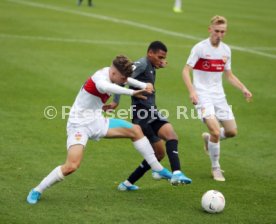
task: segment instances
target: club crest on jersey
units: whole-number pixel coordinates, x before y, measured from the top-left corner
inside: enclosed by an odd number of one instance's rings
[[[78,131],[75,135],[75,139],[78,141],[80,141],[82,137],[82,134],[79,132]]]

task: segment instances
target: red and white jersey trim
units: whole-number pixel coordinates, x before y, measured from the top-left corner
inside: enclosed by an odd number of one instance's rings
[[[105,102],[109,99],[110,95],[109,95],[105,93],[105,94],[100,93],[96,87],[96,84],[95,83],[91,78],[90,76],[84,85],[83,88],[89,93],[100,98],[102,102],[103,103],[107,103]]]
[[[202,71],[211,72],[222,72],[224,71],[225,63],[222,59],[208,59],[200,58],[195,65],[193,69]]]
[[[218,47],[213,47],[209,39],[209,38],[196,44],[192,49],[189,57],[186,64],[187,64],[193,68],[193,84],[198,96],[210,96],[214,98],[221,98],[225,97],[224,90],[222,84],[222,78],[223,72],[227,70],[231,70],[231,51],[229,47],[221,41]]]

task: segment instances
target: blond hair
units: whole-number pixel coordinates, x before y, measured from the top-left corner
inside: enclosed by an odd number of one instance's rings
[[[217,15],[213,17],[212,16],[210,23],[210,25],[217,25],[226,24],[227,26],[227,19],[226,18],[222,16]]]

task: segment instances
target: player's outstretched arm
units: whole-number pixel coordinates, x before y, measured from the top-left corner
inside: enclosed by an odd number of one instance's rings
[[[146,89],[148,93],[152,93],[154,90],[154,88],[152,84],[150,83],[145,83],[137,80],[133,78],[129,77],[127,80],[127,84],[130,86],[135,87],[141,89]]]
[[[144,94],[149,92],[145,89],[143,90],[135,90],[133,94],[133,96],[137,97],[138,98],[146,100],[147,98]]]
[[[137,90],[128,89],[120,86],[116,84],[110,83],[106,81],[99,81],[101,82],[97,82],[96,86],[98,90],[102,93],[120,94],[127,95],[131,95],[141,99],[147,99],[147,97],[142,94],[148,93],[146,94],[152,94],[147,89]]]

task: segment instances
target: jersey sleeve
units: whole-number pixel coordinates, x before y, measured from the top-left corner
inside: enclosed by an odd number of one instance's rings
[[[133,78],[130,78],[130,76],[127,80],[127,84],[130,86],[141,89],[145,89],[147,85],[146,83],[139,81]]]
[[[190,67],[194,67],[196,63],[199,59],[199,52],[198,45],[195,45],[192,49],[188,59],[186,63],[186,64],[192,66]]]
[[[134,61],[133,68],[133,72],[131,77],[135,79],[139,74],[143,73],[146,69],[147,64],[146,63],[141,60],[143,59],[139,60],[135,62]]]
[[[231,50],[227,45],[227,49],[228,55],[227,60],[225,65],[224,70],[231,70]]]
[[[141,89],[145,89],[147,85],[146,83],[138,81],[139,80],[134,79],[129,77],[127,80],[127,83],[126,84],[133,87]],[[113,99],[113,100],[115,103],[119,103],[120,99],[120,95],[118,94],[114,94]]]
[[[134,91],[135,90],[125,88],[115,84],[109,82],[105,80],[98,80],[100,81],[96,82],[96,86],[97,88],[101,93],[116,94],[133,95]]]

